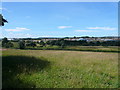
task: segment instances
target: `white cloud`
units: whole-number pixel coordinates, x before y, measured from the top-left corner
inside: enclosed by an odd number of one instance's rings
[[[6,8],[1,7],[0,10],[3,11],[3,10],[8,12],[12,12],[10,11]]]
[[[20,31],[31,30],[27,28],[23,28],[17,27],[14,29],[5,29],[5,31],[14,31],[12,32],[16,31]]]
[[[99,31],[87,30],[75,30],[75,32],[97,32]]]
[[[117,30],[117,28],[105,27],[87,27],[87,29],[96,29],[99,30],[97,29],[104,30]]]
[[[33,35],[28,33],[24,33],[20,32],[22,33],[18,32],[20,33],[10,32],[8,33],[4,33],[3,32],[2,37],[13,38],[30,38],[35,36]]]
[[[0,8],[0,10],[6,10],[6,8]]]
[[[32,35],[27,33],[25,36],[28,37],[32,37]]]
[[[58,26],[59,29],[71,28],[73,27],[71,26]]]

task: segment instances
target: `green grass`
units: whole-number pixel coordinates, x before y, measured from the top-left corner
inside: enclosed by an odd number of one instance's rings
[[[79,50],[84,51],[90,51],[103,52],[120,52],[120,48],[117,46],[69,46],[64,49],[67,49]]]
[[[26,49],[30,50],[28,49],[35,50],[63,50],[76,51],[84,51],[97,52],[109,52],[120,53],[120,47],[116,46],[66,46],[63,48],[62,48],[59,46],[53,46],[39,47],[40,46],[36,47],[32,48],[34,47],[26,47]]]
[[[5,50],[7,51],[3,51],[3,57],[2,55],[3,61],[3,88],[9,88],[7,87],[14,88],[63,88],[117,88],[118,86],[118,53],[98,52],[92,52],[72,51],[67,51],[49,50]]]

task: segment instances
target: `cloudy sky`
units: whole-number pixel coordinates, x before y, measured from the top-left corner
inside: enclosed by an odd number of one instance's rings
[[[116,2],[3,2],[1,8],[3,16],[7,19],[9,23],[2,27],[2,33],[0,36],[1,37],[15,38],[22,37],[58,37],[77,36],[117,36],[118,34],[118,3]]]

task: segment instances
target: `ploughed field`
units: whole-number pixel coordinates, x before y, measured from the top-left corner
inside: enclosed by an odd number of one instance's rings
[[[118,53],[108,52],[98,52],[78,51],[50,50],[20,50],[10,49],[12,50],[7,50],[3,51],[2,60],[2,68],[3,72],[2,73],[2,77],[3,81],[2,82],[3,88],[116,88],[119,86],[118,83]]]

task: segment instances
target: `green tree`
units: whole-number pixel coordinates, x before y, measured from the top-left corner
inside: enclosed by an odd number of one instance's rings
[[[5,47],[5,46],[9,41],[6,37],[2,39],[2,46]]]
[[[96,46],[100,46],[101,45],[100,41],[97,41],[96,44]]]
[[[73,38],[77,38],[75,35]]]
[[[19,49],[25,49],[25,42],[23,41],[19,41]]]
[[[61,40],[60,43],[61,48],[64,48],[65,44],[65,41],[63,40]]]
[[[35,47],[36,46],[35,42],[31,42],[30,45],[30,46]]]
[[[45,46],[45,44],[41,39],[40,45]]]
[[[9,42],[7,43],[6,43],[5,47],[8,48],[14,47],[13,43]]]

